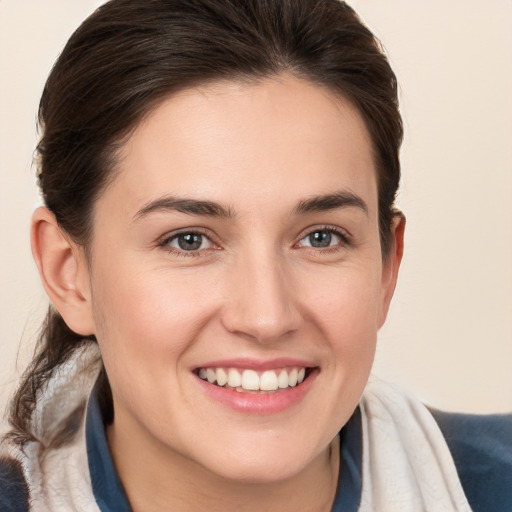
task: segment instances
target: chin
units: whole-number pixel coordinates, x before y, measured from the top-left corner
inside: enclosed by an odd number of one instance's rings
[[[262,462],[248,460],[240,461],[236,464],[231,465],[231,467],[220,467],[208,468],[211,472],[225,480],[231,481],[238,484],[257,485],[265,484],[269,485],[285,481],[291,479],[299,474],[305,467],[295,464],[276,464],[273,457]]]
[[[241,446],[233,442],[227,444],[228,448],[223,453],[219,452],[219,448],[209,453],[207,459],[203,458],[202,465],[211,473],[230,481],[249,484],[271,484],[285,481],[297,476],[307,468],[327,450],[328,446],[318,451],[315,447],[306,447],[299,441],[290,437],[290,443],[276,442],[275,438],[270,442],[257,438]],[[220,442],[216,447],[221,447]]]

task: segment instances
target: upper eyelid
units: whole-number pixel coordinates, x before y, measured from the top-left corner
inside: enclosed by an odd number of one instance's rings
[[[299,239],[298,241],[294,243],[294,248],[309,251],[314,251],[315,254],[328,254],[334,251],[338,251],[341,249],[347,249],[354,246],[354,241],[352,235],[342,228],[333,226],[325,226],[323,227],[317,227],[312,229],[308,229]],[[332,246],[320,248],[307,245],[302,245],[303,241],[306,239],[312,234],[321,231],[328,231],[339,237],[339,242]]]
[[[196,227],[194,228],[186,228],[166,233],[157,239],[156,245],[163,246],[167,244],[179,236],[185,234],[197,234],[201,235],[205,237],[212,243],[216,245],[220,245],[214,236],[207,229],[201,228]]]
[[[173,238],[182,234],[199,234],[212,238],[209,230],[205,228],[197,227],[188,227],[186,228],[181,228],[174,230],[169,231],[163,235],[158,238],[161,239],[168,239]]]
[[[163,246],[169,243],[170,241],[183,234],[199,234],[208,238],[210,242],[217,246],[221,247],[222,245],[217,236],[208,229],[199,227],[188,227],[169,232],[163,235],[156,240],[156,245]],[[329,231],[336,234],[346,241],[350,241],[352,239],[352,235],[347,230],[335,225],[319,224],[321,225],[313,225],[303,229],[295,239],[294,245],[313,233],[319,231]]]
[[[301,231],[298,237],[299,241],[303,239],[309,235],[315,232],[322,231],[330,231],[337,234],[343,238],[350,240],[352,237],[351,233],[344,229],[338,226],[330,225],[319,225],[315,226],[311,226]]]

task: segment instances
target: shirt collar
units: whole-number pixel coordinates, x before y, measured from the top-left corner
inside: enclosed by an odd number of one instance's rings
[[[105,433],[105,429],[97,397],[98,390],[96,385],[88,402],[86,424],[86,438],[88,459],[93,493],[101,512],[131,512],[124,490],[115,469],[108,447]],[[359,506],[361,495],[362,481],[361,477],[362,445],[361,415],[358,407],[340,433],[340,468],[337,491],[332,512],[356,512]]]

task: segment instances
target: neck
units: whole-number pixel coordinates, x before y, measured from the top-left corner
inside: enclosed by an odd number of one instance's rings
[[[316,512],[325,512],[331,510],[337,488],[340,460],[339,437],[335,438],[329,446],[296,475],[276,482],[255,483],[226,479],[211,472],[194,461],[138,436],[137,443],[133,443],[134,437],[124,429],[118,429],[115,422],[107,430],[109,446],[115,465],[131,506],[133,512],[158,512],[177,510],[184,512],[194,512],[198,510],[208,510],[212,512],[235,510],[246,512],[259,512],[263,510],[270,512],[281,512],[285,510]]]

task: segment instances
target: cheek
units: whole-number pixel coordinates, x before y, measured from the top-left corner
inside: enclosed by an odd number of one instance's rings
[[[378,264],[373,271],[363,268],[355,268],[350,272],[340,273],[338,279],[332,279],[328,287],[318,291],[306,301],[314,306],[315,323],[322,332],[322,338],[328,341],[328,347],[330,351],[329,364],[329,371],[332,376],[332,386],[340,390],[349,402],[357,402],[363,389],[372,365],[375,353],[380,306],[380,276]]]
[[[323,283],[322,287],[318,288],[304,300],[314,306],[315,314],[318,324],[323,326],[329,333],[331,339],[337,331],[339,337],[348,340],[352,339],[356,340],[365,334],[376,333],[379,317],[381,293],[379,265],[375,265],[373,269],[362,266],[342,270],[338,273],[331,273],[330,278],[318,279],[316,283]]]
[[[97,337],[109,376],[113,377],[117,374],[124,374],[123,369],[129,368],[132,380],[138,376],[146,380],[150,374],[156,376],[159,367],[169,376],[169,368],[162,364],[162,360],[173,366],[178,362],[180,356],[194,340],[198,334],[214,313],[215,309],[215,301],[211,292],[211,283],[205,282],[187,275],[170,277],[165,271],[153,271],[134,273],[129,271],[130,266],[117,265],[116,269],[98,269],[95,278],[95,285],[92,290],[92,294]]]

